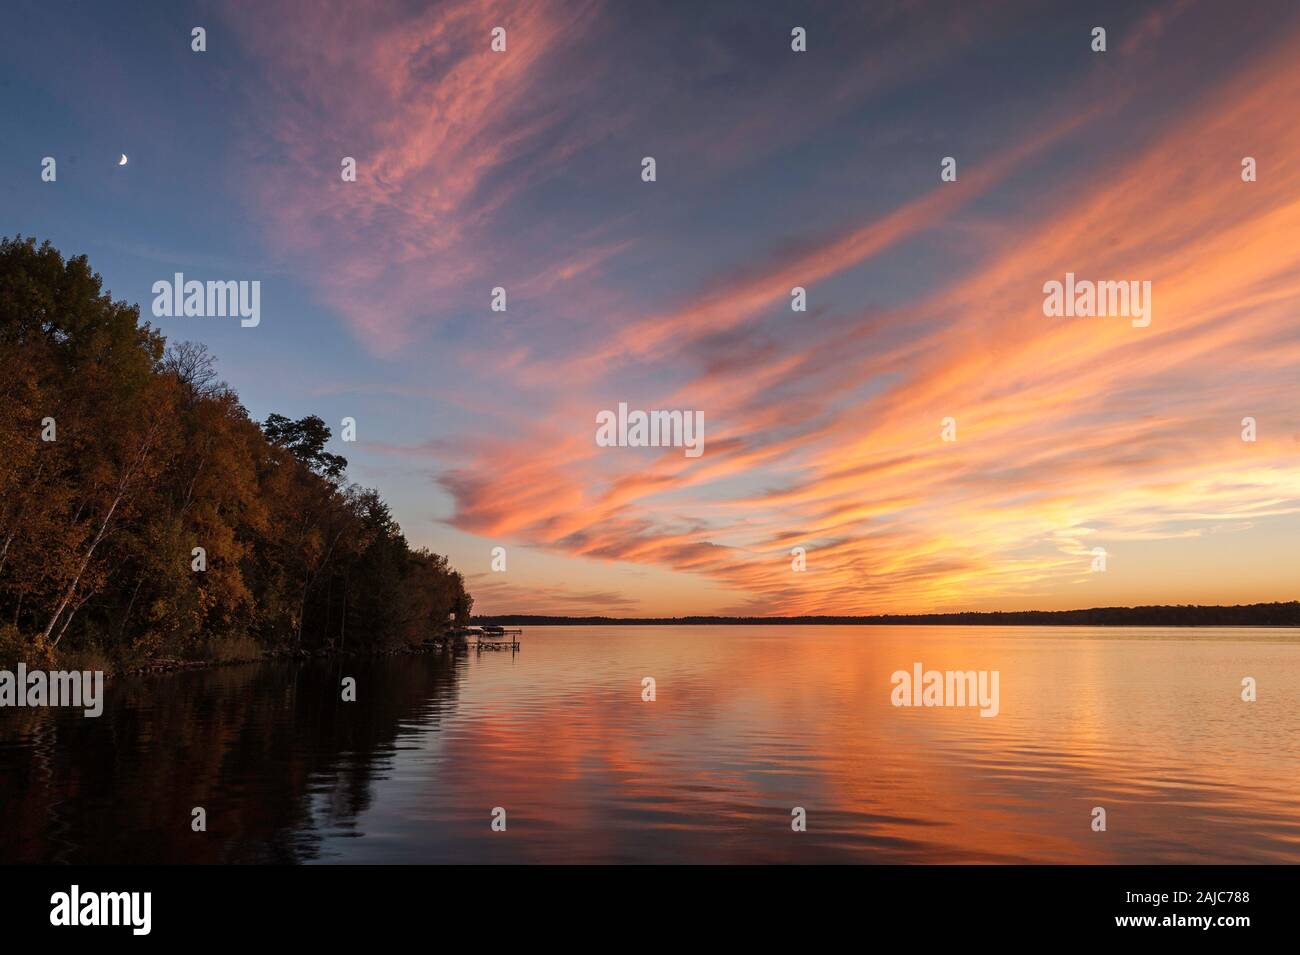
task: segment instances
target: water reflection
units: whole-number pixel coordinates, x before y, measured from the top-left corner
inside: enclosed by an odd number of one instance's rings
[[[0,720],[4,861],[88,861],[1123,862],[1300,862],[1300,709],[1300,634],[1294,631],[934,628],[530,628],[520,653],[246,667],[142,680],[113,686],[103,719],[10,717]],[[927,668],[1000,671],[1000,714],[985,720],[973,709],[909,709],[890,706],[890,673],[919,661]],[[208,808],[209,834],[190,833],[189,812],[197,804]],[[341,675],[358,676],[358,703],[338,702]],[[1244,675],[1259,681],[1258,702],[1239,699]],[[807,809],[808,831],[791,832],[791,808]],[[1090,830],[1093,806],[1107,808],[1107,832]],[[507,810],[507,832],[490,830],[492,808]],[[655,703],[640,699],[645,675],[658,682]]]
[[[295,863],[318,857],[323,837],[357,832],[357,821],[371,806],[375,791],[407,738],[436,728],[444,713],[455,705],[454,661],[446,657],[426,656],[293,664],[282,663],[222,668],[111,682],[104,716],[91,720],[67,713],[12,711],[0,720],[0,859],[5,862],[250,862]],[[344,675],[358,679],[358,703],[340,702],[340,682]],[[207,833],[195,833],[190,826],[194,806],[207,810]]]

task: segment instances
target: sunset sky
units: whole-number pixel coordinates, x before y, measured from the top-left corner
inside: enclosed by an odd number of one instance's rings
[[[412,543],[447,553],[468,578],[478,611],[629,615],[857,613],[1279,600],[1300,598],[1300,7],[1293,3],[997,3],[743,4],[645,3],[255,3],[145,5],[7,3],[0,45],[0,226],[88,256],[114,296],[136,304],[170,339],[205,341],[252,416],[321,414],[355,481],[382,491]],[[152,318],[152,284],[181,271],[187,278],[262,281],[260,326],[219,318]],[[1042,285],[1070,271],[1082,278],[1152,282],[1152,324],[1138,329],[1126,317],[1046,318]],[[700,409],[705,417],[705,450],[597,447],[595,415],[624,402],[637,409]],[[336,440],[342,417],[357,418],[358,442]],[[207,28],[207,52],[191,52],[191,27]],[[940,182],[942,157],[956,157],[958,181]],[[808,311],[791,311],[791,287],[807,288]],[[58,159],[57,182],[41,182],[42,157]],[[791,52],[793,27],[807,28],[808,52]],[[507,28],[507,52],[490,50],[492,27]],[[357,158],[357,182],[340,180],[342,157]],[[1091,51],[1092,27],[1107,28],[1107,52]],[[490,571],[494,546],[507,548],[507,572]],[[493,287],[507,289],[508,311],[489,309]],[[643,156],[656,157],[657,182],[641,181]],[[1094,547],[1106,549],[1106,572],[1090,573]],[[1242,182],[1245,156],[1257,160],[1258,182]],[[807,548],[807,571],[790,568],[795,546]],[[943,418],[956,419],[957,441],[940,440]],[[1258,440],[1242,441],[1244,417],[1257,419]]]

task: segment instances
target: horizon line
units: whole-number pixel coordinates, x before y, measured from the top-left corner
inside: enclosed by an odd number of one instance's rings
[[[472,622],[572,624],[593,623],[615,625],[768,624],[845,624],[849,625],[904,624],[924,624],[939,621],[957,621],[968,624],[1007,623],[1009,618],[1030,625],[1068,620],[1075,625],[1238,626],[1300,627],[1300,600],[1228,605],[1171,604],[1082,608],[1067,610],[968,611],[898,614],[818,614],[762,616],[698,614],[668,617],[656,616],[617,617],[613,616],[515,613],[472,615]]]

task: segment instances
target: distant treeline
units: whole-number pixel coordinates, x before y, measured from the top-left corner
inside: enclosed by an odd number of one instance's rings
[[[346,459],[324,450],[331,431],[314,415],[296,421],[274,414],[260,427],[215,373],[213,357],[199,344],[168,345],[160,332],[139,321],[138,307],[110,299],[83,256],[65,260],[57,250],[20,237],[0,240],[0,666],[81,661],[132,667],[162,658],[215,659],[255,656],[262,650],[401,645],[445,627],[451,614],[467,622],[472,603],[460,576],[442,556],[410,547],[379,493],[345,482]]]
[[[1216,626],[1300,627],[1300,601],[1229,606],[1163,605],[1152,606],[1098,608],[1063,611],[974,612],[902,615],[745,617],[723,616],[695,616],[664,618],[575,617],[519,614],[475,617],[474,623],[515,626],[586,625],[913,625],[1026,626]]]

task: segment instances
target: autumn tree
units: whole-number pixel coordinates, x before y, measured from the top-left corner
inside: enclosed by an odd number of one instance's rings
[[[200,343],[166,343],[131,304],[111,299],[83,256],[65,259],[47,243],[20,238],[0,240],[0,662],[52,660],[56,654],[94,649],[126,665],[167,657],[208,659],[230,640],[259,649],[386,646],[419,640],[445,625],[450,614],[466,620],[471,602],[460,576],[439,556],[411,549],[378,493],[346,483],[347,459],[326,449],[332,434],[317,415],[294,420],[272,413],[260,427],[216,373],[216,360]]]

